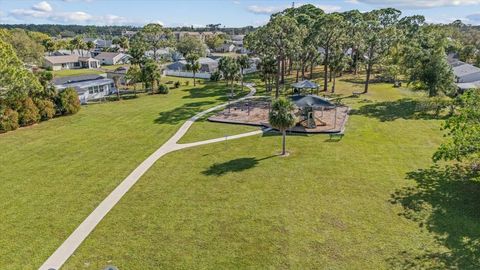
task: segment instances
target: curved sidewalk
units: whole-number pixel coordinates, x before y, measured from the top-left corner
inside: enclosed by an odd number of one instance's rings
[[[268,130],[262,130],[236,135],[198,142],[185,144],[176,143],[183,137],[194,122],[203,116],[211,112],[227,106],[228,102],[201,112],[197,114],[185,122],[173,136],[164,144],[146,159],[123,180],[92,212],[40,267],[39,270],[46,270],[59,269],[68,259],[101,221],[108,213],[120,200],[151,166],[159,159],[168,153],[178,150],[196,146],[236,139],[263,133]],[[244,84],[250,90],[249,94],[241,98],[229,103],[235,103],[252,97],[257,92],[252,84]]]

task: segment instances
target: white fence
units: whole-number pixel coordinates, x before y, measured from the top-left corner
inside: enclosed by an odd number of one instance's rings
[[[176,71],[170,70],[166,70],[162,73],[164,73],[164,75],[171,76],[180,77],[193,78],[193,73],[191,72]],[[196,73],[195,76],[196,78],[209,79],[210,79],[211,75],[210,73]]]

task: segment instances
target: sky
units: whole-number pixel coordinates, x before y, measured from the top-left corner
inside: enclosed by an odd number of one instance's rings
[[[265,24],[268,20],[270,15],[292,5],[292,1],[272,0],[268,1],[240,0],[35,0],[0,0],[0,24],[18,24],[22,23],[45,24],[115,25],[130,25],[141,26],[148,23],[155,22],[168,27],[187,26],[201,27],[210,24],[220,24],[227,27],[258,26]],[[363,0],[311,1],[295,1],[295,7],[308,3],[316,5],[327,12],[340,12],[353,9],[357,9],[363,12],[382,7],[394,7],[401,10],[404,15],[420,14],[425,16],[428,22],[435,23],[446,23],[459,19],[468,24],[480,25],[480,0]]]

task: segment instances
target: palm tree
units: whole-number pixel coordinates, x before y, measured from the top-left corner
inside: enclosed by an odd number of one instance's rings
[[[293,113],[294,108],[292,103],[288,100],[284,98],[278,98],[272,102],[271,110],[269,114],[269,122],[272,127],[278,129],[282,134],[282,156],[286,156],[286,130],[294,126],[295,122],[295,117]]]
[[[232,57],[222,57],[219,61],[219,65],[218,67],[222,74],[224,78],[227,82],[227,87],[229,82],[231,82],[230,86],[231,88],[231,95],[233,98],[234,81],[238,78],[240,69],[239,66],[238,62]]]
[[[197,60],[200,58],[196,55],[194,54],[190,54],[192,55],[187,56],[186,61],[187,59],[187,63],[185,67],[188,70],[186,71],[191,71],[193,74],[194,86],[196,86],[196,73],[200,70],[201,66],[199,62]]]
[[[119,83],[120,77],[117,75],[113,76],[112,79],[113,79],[116,90],[117,96],[117,100],[120,100]]]
[[[159,67],[157,63],[153,60],[149,59],[142,67],[142,79],[145,84],[151,87],[151,92],[153,95],[155,87],[155,83],[159,83],[161,76],[161,72]]]
[[[249,59],[247,55],[241,55],[241,56],[237,58],[237,62],[240,69],[241,86],[241,90],[243,91],[244,83],[243,79],[243,75],[244,69],[248,68],[250,65]]]
[[[136,97],[136,85],[141,79],[141,71],[138,65],[132,65],[128,70],[125,76],[125,78],[129,85],[133,85],[134,90],[134,94]]]

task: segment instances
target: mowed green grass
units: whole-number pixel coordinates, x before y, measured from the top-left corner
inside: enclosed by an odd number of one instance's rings
[[[53,75],[56,77],[76,76],[84,75],[97,74],[104,74],[105,72],[101,70],[93,69],[72,69],[68,70],[65,70],[53,71]]]
[[[0,221],[0,269],[34,269],[40,266],[51,254],[107,195],[137,166],[168,139],[184,121],[196,113],[226,100],[225,96],[228,92],[221,83],[203,83],[194,88],[192,82],[187,88],[184,84],[185,79],[165,78],[161,80],[182,80],[182,88],[172,89],[168,95],[143,95],[137,99],[85,106],[76,115],[57,118],[37,125],[0,135]]]
[[[108,265],[115,265],[121,269],[333,269],[454,268],[475,269],[479,251],[474,249],[480,226],[478,222],[478,200],[471,199],[472,187],[479,191],[478,186],[422,185],[422,177],[406,180],[407,175],[412,175],[430,167],[432,154],[443,140],[439,121],[419,113],[411,102],[421,96],[406,89],[396,89],[387,84],[372,84],[371,93],[358,97],[349,97],[354,84],[344,81],[339,92],[348,97],[342,100],[354,109],[348,123],[345,137],[339,141],[331,141],[327,135],[301,136],[289,136],[286,142],[290,157],[278,157],[282,139],[273,133],[173,152],[158,161],[102,222],[68,261],[63,269],[100,269]],[[203,132],[208,128],[218,126],[218,132],[209,132],[207,137],[214,137],[226,132],[234,133],[237,126],[201,122],[194,124],[192,132]],[[457,200],[449,199],[450,194],[467,197]],[[187,134],[191,138],[203,138],[203,135]],[[424,182],[434,177],[426,172]]]

